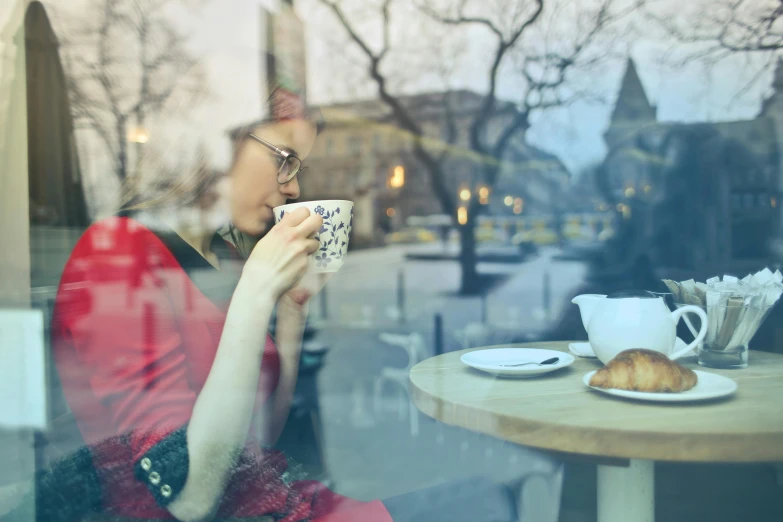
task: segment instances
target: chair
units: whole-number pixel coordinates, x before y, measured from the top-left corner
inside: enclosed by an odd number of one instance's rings
[[[409,373],[413,366],[426,357],[424,340],[420,334],[414,333],[408,335],[383,333],[378,336],[380,340],[390,345],[403,348],[406,352],[408,359],[406,366],[401,368],[384,368],[379,376],[375,377],[373,401],[376,413],[382,410],[382,395],[384,384],[388,382],[399,386],[403,392],[400,396],[399,409],[400,419],[404,419],[406,402],[409,410],[411,436],[418,436],[419,430],[418,412],[408,396],[408,387]]]

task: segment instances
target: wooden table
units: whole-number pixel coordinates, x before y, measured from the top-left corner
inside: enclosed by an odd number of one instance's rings
[[[583,375],[602,366],[598,360],[578,358],[570,367],[540,377],[525,379],[501,379],[465,366],[459,359],[466,350],[433,357],[418,364],[410,371],[410,385],[413,402],[423,413],[440,421],[530,447],[574,455],[588,456],[598,462],[598,522],[654,522],[654,461],[703,462],[783,462],[783,355],[751,351],[749,368],[741,370],[698,369],[730,377],[738,383],[738,391],[731,397],[717,401],[686,403],[650,403],[617,398],[587,388],[582,382]],[[568,342],[539,343],[534,346],[567,352]],[[695,358],[685,358],[678,361],[685,366],[697,368]]]

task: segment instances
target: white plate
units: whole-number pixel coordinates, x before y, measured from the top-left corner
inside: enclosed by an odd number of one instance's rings
[[[577,342],[569,344],[569,351],[578,357],[587,358],[597,358],[589,342]],[[678,337],[675,342],[674,352],[678,351],[687,346],[687,343]],[[690,352],[686,353],[683,357],[696,355],[695,349]]]
[[[574,357],[566,353],[552,350],[532,348],[494,348],[473,351],[461,355],[461,361],[471,367],[494,375],[506,377],[528,377],[548,373],[571,365],[575,361]],[[540,362],[551,358],[556,356],[560,359],[556,364],[542,366],[530,365],[515,367],[504,367],[503,364],[512,364],[531,361]]]
[[[689,390],[677,393],[660,393],[640,392],[616,389],[606,389],[588,385],[590,380],[595,371],[586,374],[583,378],[583,383],[594,390],[611,395],[638,400],[661,402],[680,402],[710,400],[730,395],[736,391],[737,385],[733,380],[716,374],[700,371],[695,371],[698,378],[696,386]]]

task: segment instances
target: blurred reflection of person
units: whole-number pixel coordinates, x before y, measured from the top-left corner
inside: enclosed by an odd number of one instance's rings
[[[90,514],[120,519],[203,521],[218,519],[331,522],[509,521],[516,519],[516,502],[509,488],[484,479],[449,484],[389,499],[364,502],[340,496],[316,481],[288,481],[286,456],[273,448],[287,418],[297,378],[302,336],[309,301],[325,282],[306,272],[307,258],[319,245],[313,237],[322,224],[321,217],[299,208],[273,227],[273,208],[299,196],[298,171],[316,136],[317,125],[305,114],[250,129],[238,139],[231,168],[224,178],[212,178],[207,168],[151,197],[138,188],[122,214],[94,223],[76,245],[64,270],[54,310],[52,332],[54,357],[64,392],[85,444],[80,450],[39,477],[39,519],[72,521]],[[230,234],[260,238],[245,259],[217,233],[221,202],[226,202]],[[113,235],[100,252],[92,248],[93,236]],[[267,334],[274,307],[277,311],[276,339]]]

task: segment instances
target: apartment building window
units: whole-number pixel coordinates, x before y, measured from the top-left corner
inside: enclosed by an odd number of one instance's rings
[[[353,135],[348,137],[347,146],[349,155],[357,156],[361,154],[362,144],[362,138],[359,136]]]
[[[395,129],[395,132],[391,135],[390,140],[391,150],[399,150],[403,148],[403,141],[401,137],[401,131]]]

